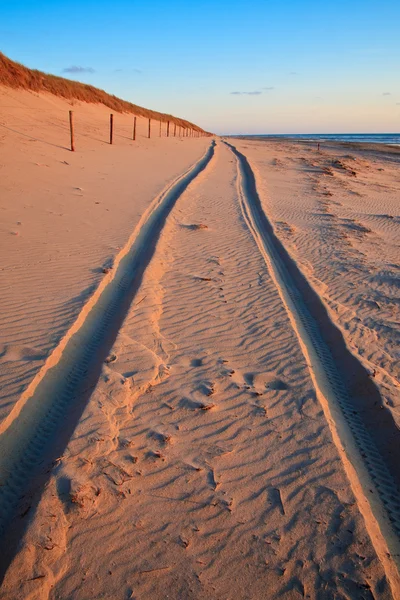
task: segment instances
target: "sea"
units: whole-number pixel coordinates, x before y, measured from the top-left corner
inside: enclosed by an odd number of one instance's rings
[[[347,133],[345,134],[267,134],[239,136],[234,136],[237,137],[275,139],[280,138],[284,139],[313,141],[317,142],[330,141],[365,143],[373,143],[386,144],[400,146],[400,133],[378,133],[374,134],[368,133],[361,133],[353,134]]]

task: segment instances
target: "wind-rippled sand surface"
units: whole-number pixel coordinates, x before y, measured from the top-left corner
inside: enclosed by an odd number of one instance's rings
[[[385,400],[385,405],[400,427],[399,383],[400,379],[399,362],[400,333],[399,324],[400,280],[399,248],[400,232],[400,151],[396,148],[368,145],[321,144],[321,152],[317,152],[316,144],[266,143],[241,141],[236,146],[244,152],[257,172],[260,189],[264,192],[265,208],[279,236],[330,309],[332,318],[338,323],[350,347],[373,374]]]
[[[387,388],[390,408],[395,413],[395,342],[388,328],[395,321],[396,289],[394,282],[396,215],[373,234],[362,229],[384,221],[377,213],[395,212],[398,201],[398,166],[388,162],[386,175],[392,191],[385,207],[371,194],[382,172],[365,169],[364,205],[353,188],[362,178],[330,166],[333,174],[320,174],[329,158],[306,147],[232,140],[235,147],[247,157],[249,166],[224,143],[204,140],[156,140],[150,150],[144,140],[140,156],[152,153],[157,184],[150,190],[151,174],[142,175],[141,216],[126,223],[129,183],[126,171],[123,189],[114,178],[115,193],[104,187],[103,202],[126,192],[126,204],[119,205],[122,232],[113,222],[122,247],[131,237],[125,260],[120,261],[89,315],[83,315],[76,334],[79,344],[60,353],[55,370],[49,370],[15,422],[35,470],[36,487],[23,484],[24,465],[2,506],[13,505],[17,534],[6,533],[12,551],[1,598],[219,599],[288,598],[396,598],[398,579],[385,529],[379,530],[381,505],[373,507],[364,487],[369,475],[359,468],[361,456],[335,405],[335,385],[325,398],[321,384],[324,376],[341,379],[340,364],[334,352],[313,362],[311,344],[296,320],[311,297],[302,288],[296,296],[297,268],[305,274],[329,309],[327,316],[344,331],[338,342],[360,362],[357,380],[369,398]],[[373,256],[384,262],[391,278],[373,288],[364,280]],[[69,422],[69,397],[77,422],[59,457],[55,455],[57,433]],[[181,152],[167,172],[160,167],[167,143]],[[380,329],[370,327],[375,310],[357,296],[380,304]],[[62,418],[57,413],[57,397],[44,392],[62,390]],[[366,356],[359,341],[366,336],[375,336]],[[264,228],[262,210],[275,228],[277,239]],[[342,371],[349,402],[356,396],[347,386],[352,376]],[[260,203],[251,186],[251,168],[255,174]],[[279,239],[295,259],[292,270]],[[48,404],[48,412],[41,412],[38,393]],[[378,160],[356,155],[355,164]],[[11,499],[17,489],[25,491],[22,500]],[[81,391],[93,377],[93,393]],[[319,313],[310,299],[310,320]],[[67,372],[71,382],[66,388],[62,379]],[[121,162],[117,164],[120,174],[128,167]],[[17,422],[25,415],[30,427]],[[320,321],[321,336],[329,327]],[[26,314],[34,303],[27,297]],[[94,326],[93,348],[88,335]],[[87,248],[95,248],[93,235]],[[9,435],[6,448],[14,447]]]
[[[152,139],[146,140],[148,121],[142,117],[137,119],[137,142],[131,142],[133,115],[115,115],[114,146],[108,145],[109,109],[92,105],[71,105],[51,95],[38,95],[3,88],[0,92],[0,167],[1,185],[0,208],[0,249],[2,260],[0,275],[0,423],[9,416],[17,401],[77,317],[83,305],[90,297],[104,276],[103,269],[109,268],[129,238],[146,208],[166,184],[190,166],[204,151],[207,141],[198,140],[159,139],[158,123],[153,122]],[[69,142],[68,111],[74,109],[76,153],[67,152]]]

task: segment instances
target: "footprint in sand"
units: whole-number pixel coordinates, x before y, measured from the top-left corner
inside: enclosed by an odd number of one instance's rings
[[[258,373],[246,373],[244,377],[249,386],[259,393],[265,392],[266,389],[275,390],[287,390],[289,386],[285,382],[279,378],[274,377],[271,373],[265,372],[260,372]]]
[[[215,404],[209,402],[205,402],[193,400],[187,397],[185,397],[180,400],[179,404],[179,408],[184,409],[195,411],[201,411],[205,412],[209,411],[214,408],[215,408]]]
[[[191,360],[190,366],[196,368],[201,367],[203,364],[203,359],[199,358],[196,358]]]
[[[210,396],[214,394],[216,390],[215,388],[215,384],[213,382],[209,381],[202,381],[199,386],[198,389],[201,393],[207,396]]]
[[[45,359],[45,354],[37,348],[32,347],[11,344],[0,347],[0,356],[4,361],[36,361]]]
[[[117,355],[113,353],[106,358],[104,362],[107,364],[109,364],[116,361],[117,359]]]
[[[230,369],[227,364],[222,374],[231,378],[237,386],[239,388],[243,388],[248,390],[259,397],[268,390],[274,390],[281,391],[289,389],[289,385],[281,379],[275,376],[270,372],[247,372],[242,374],[240,370]],[[226,364],[228,362],[223,360],[221,362]]]
[[[192,357],[184,355],[180,357],[176,362],[175,360],[175,365],[178,365],[186,368],[189,367],[194,368],[198,368],[204,365],[204,361],[206,357],[206,356],[200,357],[202,356],[198,356]]]
[[[152,439],[154,439],[160,443],[164,444],[168,444],[172,442],[172,437],[169,433],[156,431],[151,429],[148,433],[148,437]]]
[[[197,223],[199,224],[181,224],[181,227],[184,228],[188,229],[193,231],[200,230],[208,229],[208,226],[202,223]]]

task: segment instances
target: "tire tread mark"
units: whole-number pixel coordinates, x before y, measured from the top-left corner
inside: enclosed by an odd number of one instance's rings
[[[390,456],[390,446],[383,443],[381,437],[385,430],[374,431],[368,419],[364,422],[360,402],[366,399],[352,390],[352,374],[344,373],[343,366],[348,361],[349,369],[353,368],[357,360],[358,374],[364,377],[365,397],[376,402],[379,393],[362,365],[348,349],[341,333],[331,320],[322,302],[276,235],[263,209],[257,190],[255,177],[247,158],[230,143],[225,142],[237,158],[239,198],[244,219],[255,239],[269,267],[274,273],[274,279],[288,312],[302,346],[306,347],[308,356],[311,361],[310,369],[319,388],[332,410],[331,414],[338,414],[338,407],[355,441],[357,456],[352,457],[357,467],[350,461],[358,476],[366,499],[386,539],[387,544],[398,567],[399,562],[400,510],[400,497],[399,488],[400,474],[396,466],[396,457]],[[387,435],[389,439],[399,441],[398,430],[394,421],[387,418],[382,425],[388,426]],[[350,448],[340,439],[347,455]],[[371,496],[374,487],[379,501]],[[360,474],[357,469],[361,464],[365,465]],[[338,353],[342,355],[342,360],[338,361]],[[336,353],[332,350],[336,345]]]
[[[47,465],[47,472],[56,458],[63,452],[90,395],[98,380],[104,360],[116,337],[119,329],[137,291],[144,272],[154,253],[157,241],[166,219],[178,199],[189,185],[208,165],[214,155],[215,142],[213,140],[204,155],[186,171],[172,182],[153,202],[154,208],[145,220],[118,265],[113,276],[101,292],[78,328],[67,341],[56,364],[50,366],[41,378],[34,391],[2,433],[0,437],[0,529],[3,544],[7,543],[5,533],[16,514],[21,497],[28,492],[35,493],[36,501],[48,475],[39,474]],[[32,490],[32,479],[38,477],[39,489]],[[0,577],[6,571],[4,563],[0,568]],[[9,558],[12,551],[7,551]]]

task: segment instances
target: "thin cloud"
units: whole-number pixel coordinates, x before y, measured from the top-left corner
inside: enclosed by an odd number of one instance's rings
[[[272,86],[268,87],[264,87],[261,89],[268,91],[276,89]]]
[[[85,67],[73,65],[72,66],[64,68],[62,72],[65,73],[75,74],[90,73],[95,73],[94,69],[90,67]]]
[[[389,92],[385,92],[381,95],[385,96],[389,96],[392,94]]]
[[[143,72],[142,70],[135,68],[126,70],[121,68],[117,69],[114,69],[113,73],[129,72],[127,73],[132,72],[138,74],[142,74]]]
[[[257,91],[234,91],[229,93],[232,95],[251,95],[249,96],[261,95],[263,91],[259,91],[255,90]]]

